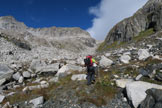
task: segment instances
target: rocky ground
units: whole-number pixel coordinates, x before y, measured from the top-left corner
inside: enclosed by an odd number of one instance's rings
[[[42,108],[58,108],[56,107],[65,108],[135,108],[161,108],[162,102],[161,98],[162,94],[160,89],[162,89],[161,83],[162,79],[162,55],[161,51],[162,47],[162,37],[161,32],[156,32],[158,33],[153,33],[148,36],[140,36],[138,37],[130,43],[125,43],[116,47],[112,47],[107,51],[100,53],[98,53],[94,56],[99,63],[98,73],[96,77],[96,83],[89,86],[86,85],[86,69],[84,66],[83,57],[76,58],[72,59],[68,59],[52,60],[36,58],[29,62],[30,61],[13,62],[8,64],[6,63],[0,63],[0,102],[2,108]]]

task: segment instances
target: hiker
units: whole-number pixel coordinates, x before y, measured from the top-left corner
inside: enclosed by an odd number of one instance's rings
[[[96,64],[97,64],[97,63],[94,58],[93,59],[91,55],[87,56],[86,55],[86,59],[84,59],[85,65],[87,68],[87,85],[90,85],[95,82],[95,67],[92,65]]]

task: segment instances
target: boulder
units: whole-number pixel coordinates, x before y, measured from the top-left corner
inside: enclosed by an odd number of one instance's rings
[[[49,86],[49,84],[47,83],[45,84],[38,85],[32,86],[26,86],[22,91],[24,92],[33,90],[38,89],[48,88]]]
[[[82,80],[86,80],[87,75],[85,74],[78,74],[76,75],[72,75],[71,80],[75,81],[76,80],[80,80],[78,81]]]
[[[36,73],[43,74],[56,74],[59,68],[59,63],[54,63],[56,64],[52,64],[40,67],[36,69]]]
[[[142,68],[140,68],[139,71],[139,73],[143,75],[144,76],[149,76],[150,72],[151,74],[150,70]]]
[[[84,65],[84,59],[80,57],[77,59],[77,64],[82,65]]]
[[[105,56],[107,57],[111,56],[111,53],[106,53]]]
[[[139,60],[144,60],[151,56],[149,52],[148,53],[148,49],[139,49],[138,52],[139,59],[138,57]]]
[[[6,102],[4,106],[1,108],[13,108],[12,105],[11,106],[9,102]]]
[[[49,83],[46,81],[41,81],[40,83],[41,85]]]
[[[6,64],[2,63],[0,63],[0,79],[7,78],[5,79],[10,79],[11,78],[14,71],[7,66]]]
[[[141,81],[135,81],[131,83],[127,83],[126,86],[127,95],[130,101],[132,101],[133,106],[136,108],[138,107],[141,102],[145,99],[146,95],[145,91],[152,88],[161,89],[162,89],[162,86],[160,85],[149,83]]]
[[[162,73],[161,72],[157,72],[155,76],[156,79],[160,81],[162,81]]]
[[[100,66],[103,67],[107,67],[113,64],[113,61],[104,56],[102,56],[100,61],[99,62]]]
[[[49,82],[53,83],[58,82],[58,77],[54,77],[50,79]]]
[[[133,79],[120,79],[115,81],[117,86],[117,87],[124,88],[125,88],[127,83],[133,82]]]
[[[70,72],[71,71],[76,71],[80,72],[84,69],[80,66],[69,64],[67,64],[67,66]]]
[[[46,63],[43,61],[37,59],[33,59],[30,65],[29,69],[33,72],[37,71],[37,69],[39,69],[41,67],[46,66]]]
[[[72,71],[76,71],[80,72],[84,69],[80,66],[78,66],[70,64],[65,64],[67,65],[62,66],[58,71],[56,75],[56,77],[60,77],[58,78],[64,77],[70,74],[71,74]]]
[[[38,107],[38,106],[43,104],[44,102],[44,97],[42,96],[37,98],[36,98],[29,101],[29,103],[33,104],[34,106],[34,108]]]
[[[5,96],[0,94],[0,103],[2,103],[5,98]]]
[[[120,57],[120,61],[126,64],[128,64],[131,59],[132,58],[128,55],[125,54]]]
[[[67,76],[67,75],[71,73],[67,71],[69,71],[69,69],[67,65],[65,65],[60,68],[55,76],[59,78]]]
[[[143,76],[144,75],[140,74],[135,78],[136,81],[140,80]]]
[[[23,77],[26,78],[30,78],[31,76],[30,72],[26,71],[24,72],[23,73]]]
[[[7,81],[6,78],[4,78],[0,80],[0,86],[1,86]]]
[[[17,73],[13,74],[13,76],[12,76],[14,80],[18,81],[20,79],[21,75],[18,71]]]
[[[141,103],[139,108],[162,108],[162,90],[158,89],[151,88],[153,89],[148,89],[146,92],[147,95],[145,99],[143,99],[145,100],[141,102],[143,103]]]
[[[19,83],[23,83],[24,79],[24,78],[25,77],[21,76],[18,81]]]

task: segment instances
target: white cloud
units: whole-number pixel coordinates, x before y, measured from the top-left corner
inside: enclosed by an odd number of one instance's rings
[[[100,4],[97,5],[89,8],[89,14],[91,14],[95,16],[93,20],[92,21],[92,27],[88,28],[87,30],[91,35],[93,37],[98,40],[103,40],[105,39],[107,34],[112,27],[120,21],[123,20],[123,19],[133,15],[136,11],[144,5],[148,0],[101,0]]]

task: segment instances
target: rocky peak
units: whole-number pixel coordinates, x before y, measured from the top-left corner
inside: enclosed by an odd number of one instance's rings
[[[28,28],[28,30],[26,30],[34,35],[38,36],[42,36],[45,37],[43,36],[50,37],[60,37],[58,38],[63,37],[69,37],[67,38],[72,37],[89,37],[90,39],[90,34],[87,32],[83,30],[78,27],[73,27],[69,28],[63,27],[52,27],[48,28],[38,28],[36,29],[32,28]]]
[[[139,9],[133,16],[125,19],[114,26],[110,31],[107,36],[105,40],[106,45],[109,45],[116,41],[121,42],[127,42],[133,39],[133,37],[138,36],[139,33],[143,31],[145,31],[151,28],[153,28],[154,31],[158,31],[162,29],[162,0],[150,0],[142,7],[144,8]]]
[[[0,27],[1,29],[5,29],[15,31],[15,30],[20,32],[21,30],[21,32],[25,30],[27,28],[25,24],[21,22],[16,21],[16,19],[14,17],[10,16],[2,16],[4,17],[0,17]]]
[[[8,30],[21,33],[32,34],[34,36],[38,36],[42,38],[57,38],[64,37],[68,38],[73,37],[78,37],[91,38],[90,34],[87,32],[78,27],[68,27],[70,28],[64,27],[57,27],[53,26],[55,27],[41,28],[36,28],[28,27],[22,22],[17,21],[14,17],[10,16],[2,16],[4,17],[0,17],[0,28],[4,30]]]

